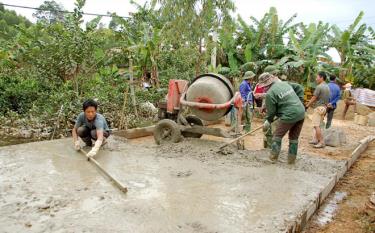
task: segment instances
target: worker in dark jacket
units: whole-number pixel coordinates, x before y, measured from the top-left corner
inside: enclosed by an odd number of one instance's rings
[[[276,117],[279,119],[279,123],[273,135],[271,147],[271,153],[270,158],[274,163],[278,159],[281,149],[281,144],[283,136],[289,131],[289,140],[288,161],[289,165],[294,163],[297,155],[298,147],[298,139],[303,125],[305,114],[305,109],[301,99],[303,100],[303,88],[297,84],[290,84],[287,82],[283,82],[273,75],[269,73],[264,73],[259,77],[259,81],[258,85],[265,88],[266,92],[265,102],[267,111],[266,120],[264,124],[263,130],[268,131]],[[295,93],[298,92],[299,96]]]

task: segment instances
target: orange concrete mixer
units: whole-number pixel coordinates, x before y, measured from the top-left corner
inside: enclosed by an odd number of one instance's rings
[[[208,121],[217,120],[224,116],[234,107],[238,109],[238,114],[242,114],[242,100],[239,92],[234,92],[233,87],[229,80],[222,75],[211,73],[207,73],[196,77],[190,84],[185,80],[170,80],[167,98],[165,103],[159,103],[159,119],[161,119],[156,126],[154,132],[154,136],[156,143],[169,142],[177,142],[181,140],[181,135],[185,137],[200,137],[204,134],[226,137],[231,137],[228,133],[220,129],[203,127],[203,120]],[[194,115],[183,116],[182,112],[183,108],[189,108]]]

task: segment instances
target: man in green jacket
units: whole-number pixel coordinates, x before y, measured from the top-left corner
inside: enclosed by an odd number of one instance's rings
[[[279,120],[279,123],[273,135],[271,147],[271,153],[270,158],[273,162],[277,161],[279,155],[281,150],[281,144],[283,136],[289,131],[289,140],[288,161],[289,165],[294,163],[297,155],[298,147],[298,139],[303,125],[305,114],[305,109],[301,100],[303,100],[303,89],[300,85],[293,83],[283,82],[273,75],[269,73],[263,73],[259,78],[259,85],[265,88],[267,93],[265,99],[267,114],[263,129],[264,131],[268,131],[276,116]]]

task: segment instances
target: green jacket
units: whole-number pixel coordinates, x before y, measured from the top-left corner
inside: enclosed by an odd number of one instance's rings
[[[293,123],[304,119],[305,113],[305,109],[303,103],[300,101],[303,101],[303,88],[295,85],[299,84],[292,84],[292,85],[287,82],[275,82],[270,88],[267,92],[265,100],[267,112],[266,118],[269,122],[273,122],[275,115],[283,122],[288,123]],[[298,97],[294,88],[297,88]]]
[[[302,85],[295,83],[291,82],[287,82],[288,84],[292,86],[293,89],[297,95],[301,102],[302,103],[304,103],[304,89]]]

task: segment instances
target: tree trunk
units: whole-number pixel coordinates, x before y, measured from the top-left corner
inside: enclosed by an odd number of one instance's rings
[[[213,40],[214,46],[212,50],[211,57],[211,65],[213,69],[216,69],[216,65],[217,49],[217,42],[218,36],[216,32],[214,32],[213,35]]]
[[[152,79],[157,89],[161,88],[160,87],[160,84],[158,74],[158,69],[157,64],[153,64],[152,67],[151,75],[151,79]]]
[[[202,46],[202,38],[200,38],[199,41],[198,51],[198,55],[195,67],[195,72],[197,77],[201,72],[200,71],[201,60]]]
[[[340,80],[344,81],[345,83],[346,78],[345,80],[346,74],[347,72],[345,70],[341,69],[339,72],[339,76]],[[339,67],[343,68],[343,65],[345,61],[345,57],[344,53],[341,52],[341,54],[339,51],[340,61]]]
[[[147,77],[147,69],[144,65],[144,67],[142,67],[142,71],[141,82],[141,87],[145,81],[146,83]]]

